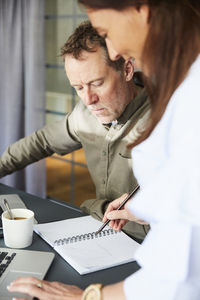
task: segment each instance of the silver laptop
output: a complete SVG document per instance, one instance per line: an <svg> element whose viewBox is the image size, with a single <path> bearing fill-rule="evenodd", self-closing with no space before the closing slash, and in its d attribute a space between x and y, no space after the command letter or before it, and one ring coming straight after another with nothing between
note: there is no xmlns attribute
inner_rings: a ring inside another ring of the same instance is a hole
<svg viewBox="0 0 200 300"><path fill-rule="evenodd" d="M29 276L33 276L38 278L43 279L48 269L52 262L55 255L54 253L48 252L35 251L27 250L22 250L7 248L0 248L0 300L10 300L14 297L24 297L28 299L33 299L27 295L23 295L19 293L11 293L7 290L7 286L13 281L19 277Z"/></svg>

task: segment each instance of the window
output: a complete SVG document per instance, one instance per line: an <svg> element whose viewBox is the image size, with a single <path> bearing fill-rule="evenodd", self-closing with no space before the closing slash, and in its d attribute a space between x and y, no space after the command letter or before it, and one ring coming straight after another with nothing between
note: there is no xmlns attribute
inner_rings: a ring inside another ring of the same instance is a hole
<svg viewBox="0 0 200 300"><path fill-rule="evenodd" d="M45 25L46 62L45 66L46 70L46 122L47 124L63 118L67 112L71 112L77 101L79 100L75 93L74 89L70 85L66 77L64 70L64 65L61 58L59 55L60 48L65 42L69 36L73 31L82 21L87 19L87 16L78 8L77 1L71 0L46 0ZM53 198L59 199L80 205L85 199L95 198L95 189L88 171L83 150L82 149L65 156L54 155L46 159L47 171L47 196Z"/></svg>

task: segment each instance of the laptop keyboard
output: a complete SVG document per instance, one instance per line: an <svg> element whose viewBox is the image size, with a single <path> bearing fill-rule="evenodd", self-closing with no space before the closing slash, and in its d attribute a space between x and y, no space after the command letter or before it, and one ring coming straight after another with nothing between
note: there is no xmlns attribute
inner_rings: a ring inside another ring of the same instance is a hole
<svg viewBox="0 0 200 300"><path fill-rule="evenodd" d="M0 278L4 272L9 265L15 256L17 254L13 252L10 256L10 253L8 256L8 252L0 252Z"/></svg>

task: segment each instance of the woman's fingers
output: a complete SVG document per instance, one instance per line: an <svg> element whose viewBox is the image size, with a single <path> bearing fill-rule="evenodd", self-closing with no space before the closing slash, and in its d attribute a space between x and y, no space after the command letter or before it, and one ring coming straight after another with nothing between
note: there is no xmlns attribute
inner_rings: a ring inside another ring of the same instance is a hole
<svg viewBox="0 0 200 300"><path fill-rule="evenodd" d="M127 211L124 209L120 209L122 210L114 210L108 213L107 215L108 219L112 220L119 219L123 219L127 220Z"/></svg>
<svg viewBox="0 0 200 300"><path fill-rule="evenodd" d="M127 196L129 194L125 194L110 203L107 208L104 215L103 220L103 222L105 222L109 219L110 220L109 225L112 228L116 231L120 231L123 227L128 221L133 221L141 225L148 225L148 223L136 217L128 210L127 205L124 206L121 210L117 210L117 209Z"/></svg>
<svg viewBox="0 0 200 300"><path fill-rule="evenodd" d="M81 299L82 291L81 289L75 286L67 285L57 282L53 282L43 281L38 279L34 277L24 277L18 279L11 283L8 289L11 292L19 292L27 294L33 297L36 297L41 300L63 300L68 299L79 300Z"/></svg>
<svg viewBox="0 0 200 300"><path fill-rule="evenodd" d="M107 216L108 213L112 211L117 210L117 209L123 201L127 196L129 194L123 194L121 197L114 200L109 204L104 214L103 221L104 222L108 219L110 219Z"/></svg>
<svg viewBox="0 0 200 300"><path fill-rule="evenodd" d="M21 281L15 281L9 285L8 290L11 292L18 292L30 295L31 296L38 297L36 298L46 300L48 299L50 300L51 298L49 293L43 287L41 288L35 283L30 281L26 281L19 280Z"/></svg>

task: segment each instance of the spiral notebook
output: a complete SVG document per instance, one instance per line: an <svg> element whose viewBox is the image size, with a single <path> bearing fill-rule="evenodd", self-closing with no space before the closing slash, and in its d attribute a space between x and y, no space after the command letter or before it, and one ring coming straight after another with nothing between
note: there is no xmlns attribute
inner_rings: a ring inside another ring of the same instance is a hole
<svg viewBox="0 0 200 300"><path fill-rule="evenodd" d="M108 268L133 261L134 261L134 254L140 245L124 233L123 232L117 233L108 226L101 232L97 236L95 233L103 223L90 216L85 216L83 217L75 218L54 222L34 225L34 231L44 239L48 243L80 274L85 274Z"/></svg>

